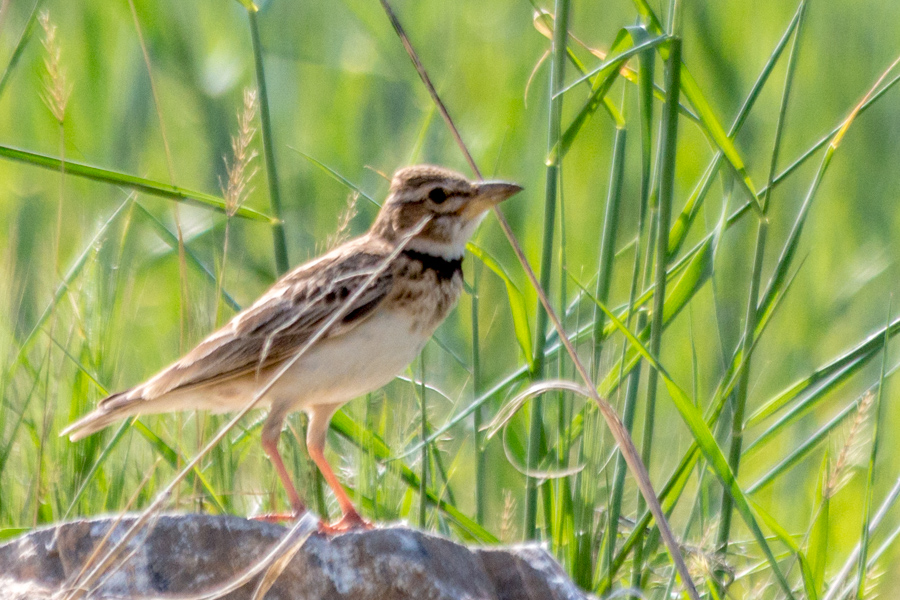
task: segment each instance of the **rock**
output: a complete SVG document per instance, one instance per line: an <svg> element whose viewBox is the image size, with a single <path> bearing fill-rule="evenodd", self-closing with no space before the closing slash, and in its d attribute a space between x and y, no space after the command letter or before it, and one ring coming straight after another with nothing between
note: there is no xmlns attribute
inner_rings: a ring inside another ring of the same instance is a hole
<svg viewBox="0 0 900 600"><path fill-rule="evenodd" d="M291 555L286 555L284 570L265 594L266 599L441 600L582 600L586 598L545 550L535 545L510 548L468 548L437 536L402 527L387 527L329 537L313 534ZM277 525L228 516L161 515L127 543L116 568L106 571L82 598L172 598L190 595L206 598L211 590L221 589L269 553L290 531ZM106 548L122 538L137 517L128 516L117 522L115 518L100 518L66 523L34 531L0 547L0 600L49 599L70 588L105 536L110 535ZM236 600L252 597L262 576L257 574L246 584L221 597Z"/></svg>

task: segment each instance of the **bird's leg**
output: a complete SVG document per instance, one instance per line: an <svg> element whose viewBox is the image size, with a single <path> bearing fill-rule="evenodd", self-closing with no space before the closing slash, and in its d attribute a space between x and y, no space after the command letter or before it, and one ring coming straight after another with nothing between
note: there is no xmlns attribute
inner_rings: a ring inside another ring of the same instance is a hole
<svg viewBox="0 0 900 600"><path fill-rule="evenodd" d="M307 509L305 504L301 499L284 464L278 448L278 444L285 414L273 407L264 425L261 437L262 447L272 463L287 493L292 509L292 515L263 515L257 520L274 521L281 521L299 518Z"/></svg>
<svg viewBox="0 0 900 600"><path fill-rule="evenodd" d="M373 526L361 517L325 457L324 450L326 435L331 418L340 405L315 407L308 411L310 417L307 434L307 447L309 455L315 463L331 488L334 492L343 514L342 519L333 524L321 523L320 530L324 533L337 533L357 529L369 529Z"/></svg>

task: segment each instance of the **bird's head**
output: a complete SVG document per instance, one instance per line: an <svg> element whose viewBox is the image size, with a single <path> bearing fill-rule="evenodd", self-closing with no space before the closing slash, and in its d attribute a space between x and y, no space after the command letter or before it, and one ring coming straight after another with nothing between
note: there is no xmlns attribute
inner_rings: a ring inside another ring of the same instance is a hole
<svg viewBox="0 0 900 600"><path fill-rule="evenodd" d="M521 186L512 183L497 181L472 181L452 170L430 165L415 165L398 170L393 176L389 194L371 230L373 234L392 242L400 242L426 220L425 226L406 243L406 248L446 258L462 257L466 243L488 210L492 207L522 190Z"/></svg>

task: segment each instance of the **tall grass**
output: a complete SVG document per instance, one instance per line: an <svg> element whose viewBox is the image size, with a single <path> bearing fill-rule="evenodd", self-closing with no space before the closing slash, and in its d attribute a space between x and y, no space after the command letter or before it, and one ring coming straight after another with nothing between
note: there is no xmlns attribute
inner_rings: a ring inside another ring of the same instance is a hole
<svg viewBox="0 0 900 600"><path fill-rule="evenodd" d="M889 440L893 424L891 343L900 323L893 315L896 130L894 44L882 31L896 8L879 0L848 16L823 3L766 4L752 15L735 5L624 3L463 3L438 10L433 3L250 4L182 6L147 0L120 12L47 0L40 7L11 4L0 17L0 243L0 358L0 540L72 516L138 509L148 522L161 509L255 514L283 509L285 500L259 445L260 414L230 419L191 414L133 419L73 446L55 433L109 392L135 384L175 358L230 312L249 304L280 272L369 225L388 187L383 178L411 156L463 169L483 164L527 190L501 208L507 219L487 218L466 253L466 295L415 365L389 386L345 407L334 419L328 450L363 513L382 522L401 520L474 544L542 540L580 586L599 595L668 598L677 593L706 597L823 598L885 596L897 585L897 454ZM285 431L286 461L317 512L334 516L338 510L303 452L304 420L295 415ZM838 38L847 50L826 64L817 58ZM258 89L258 111L250 109L244 88ZM266 182L249 184L255 159ZM640 464L622 439L638 441ZM746 40L734 24L752 23Z"/></svg>

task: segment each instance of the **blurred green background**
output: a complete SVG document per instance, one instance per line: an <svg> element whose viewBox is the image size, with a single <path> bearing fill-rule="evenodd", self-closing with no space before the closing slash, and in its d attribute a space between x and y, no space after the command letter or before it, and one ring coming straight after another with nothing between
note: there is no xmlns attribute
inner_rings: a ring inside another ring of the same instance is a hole
<svg viewBox="0 0 900 600"><path fill-rule="evenodd" d="M143 419L160 441L128 429L105 456L113 431L73 446L56 433L109 392L136 384L189 349L234 312L217 304L217 278L239 306L248 306L276 277L271 225L234 216L223 274L224 214L140 192L105 226L130 193L126 187L0 159L0 491L0 525L10 532L62 518L122 509L140 487L137 505L145 505L224 420L194 413ZM221 196L244 89L255 87L254 55L246 9L237 2L134 0L134 14L128 2L40 2L56 29L68 99L62 128L43 100L48 92L46 33L34 19L32 1L0 2L0 144ZM272 122L272 137L290 264L299 264L326 249L353 192L327 171L338 173L380 203L395 168L426 161L470 172L377 1L305 2L269 0L258 14ZM893 89L851 124L817 193L791 271L797 276L753 353L747 415L786 388L883 328L898 286L900 109ZM527 190L502 207L534 267L541 264L549 105L549 61L534 69L552 44L533 24L534 5L524 0L440 2L397 0L392 4L483 173L521 183ZM807 7L777 169L782 170L844 120L900 52L900 4L889 0L815 1ZM468 292L409 373L442 391L427 393L429 423L436 428L526 361L517 341L505 283L470 254L466 260L466 283L478 289L480 364L472 369L472 295ZM663 335L661 361L678 383L706 408L743 330L758 219L749 212L720 238L711 276ZM797 9L792 2L761 0L678 3L685 62L726 131ZM550 295L555 307L569 305L580 291L573 280L594 287L616 125L602 109L587 123L563 161ZM207 479L228 510L245 515L286 506L253 431L236 433L203 464ZM824 455L838 456L852 429L854 415L753 499L804 546L816 510ZM525 478L512 463L524 462L526 418L517 416L504 443L499 435L486 443L483 526L505 542L522 540ZM881 351L742 463L738 480L745 489L880 379ZM397 461L376 464L374 451L335 435L329 442L347 484L382 507L363 506L371 517L417 521L418 494L396 478ZM637 87L620 79L607 96L625 112L629 133L610 306L627 303L639 203L640 161ZM420 440L419 399L414 385L399 380L344 409L348 415L384 439L395 457ZM854 433L859 450L847 472L854 477L831 500L825 581L839 570L861 535L872 417ZM476 515L474 427L466 418L431 448L430 484L470 519ZM735 143L758 190L767 181L788 56L785 51ZM611 440L591 410L584 434L570 455L597 490L574 501L589 510L577 519L602 520L613 469ZM772 191L762 285L768 280L820 161L816 155ZM607 51L619 29L640 21L634 3L572 1L569 32L591 48ZM716 151L699 126L680 119L673 214L677 216ZM658 404L651 478L661 488L692 440L663 389ZM884 389L872 502L879 507L900 473L893 385ZM521 289L534 335L537 298L495 220L489 216L474 239ZM682 248L690 249L747 199L728 175L716 180ZM735 515L736 598L754 588L778 596L747 530ZM672 520L679 536L695 501L714 517L722 489L708 472L703 485L692 481ZM545 433L553 445L584 399L546 404ZM217 510L195 480L182 486L169 508ZM273 216L263 156L245 206ZM539 510L539 531L571 572L576 570L563 535ZM315 494L302 445L289 435L283 441L302 485ZM378 208L360 195L348 233L365 232ZM899 583L893 549L879 560L882 597ZM569 124L588 95L586 86L564 94L562 126ZM715 523L688 533L685 545L713 552ZM624 338L616 334L600 356L600 376L615 368ZM485 423L523 384L507 386L486 404ZM587 323L595 309L584 300L568 313L567 326ZM184 264L159 225L174 234L180 225L187 253ZM426 526L457 534L441 513L429 507ZM660 548L650 581L668 581L669 564ZM895 510L870 542L874 549L897 524ZM601 61L571 39L572 50L590 69ZM550 375L576 379L570 362L551 363ZM633 519L636 501L629 477L622 513ZM745 445L773 423L771 419L747 431ZM134 18L146 44L157 106ZM791 582L799 582L799 570L782 561ZM418 452L401 460L421 472ZM669 3L650 2L657 14L667 15ZM592 589L597 576L580 574L579 582ZM657 57L656 82L663 85L663 63ZM20 56L16 46L30 21ZM73 264L75 277L59 287ZM565 81L577 78L570 63Z"/></svg>

